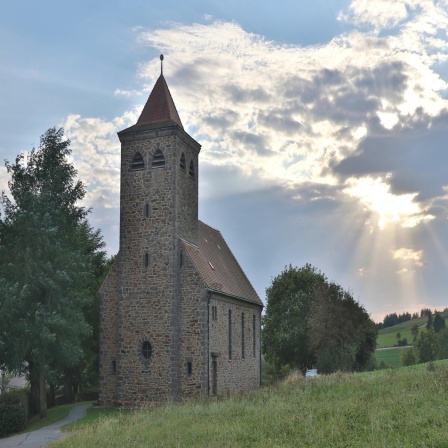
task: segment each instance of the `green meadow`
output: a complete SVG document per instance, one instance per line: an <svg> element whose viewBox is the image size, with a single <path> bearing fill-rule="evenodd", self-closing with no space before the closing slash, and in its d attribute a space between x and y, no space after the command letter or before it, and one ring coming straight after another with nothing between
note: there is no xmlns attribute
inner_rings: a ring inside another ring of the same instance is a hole
<svg viewBox="0 0 448 448"><path fill-rule="evenodd" d="M276 386L266 387L248 393L187 401L181 404L169 404L144 410L128 412L117 412L107 415L102 410L92 411L85 421L81 421L71 437L50 446L54 448L117 447L358 447L376 448L381 447L448 447L447 421L448 417L448 361L439 362L398 369L390 369L360 374L335 374L311 379L295 374Z"/></svg>

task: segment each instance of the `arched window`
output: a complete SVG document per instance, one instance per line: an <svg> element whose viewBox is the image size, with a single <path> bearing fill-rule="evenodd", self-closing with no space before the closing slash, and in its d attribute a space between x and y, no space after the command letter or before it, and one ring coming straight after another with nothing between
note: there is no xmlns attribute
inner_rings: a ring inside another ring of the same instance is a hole
<svg viewBox="0 0 448 448"><path fill-rule="evenodd" d="M195 179L195 171L193 161L190 162L189 171L189 176L193 179Z"/></svg>
<svg viewBox="0 0 448 448"><path fill-rule="evenodd" d="M182 153L180 160L180 169L185 172L186 170L186 161L184 153Z"/></svg>
<svg viewBox="0 0 448 448"><path fill-rule="evenodd" d="M139 170L144 169L144 161L143 157L140 152L137 152L134 156L134 157L131 164L131 169L134 170Z"/></svg>
<svg viewBox="0 0 448 448"><path fill-rule="evenodd" d="M165 166L165 159L163 154L161 150L159 149L157 149L154 154L152 162L152 168L160 168Z"/></svg>
<svg viewBox="0 0 448 448"><path fill-rule="evenodd" d="M142 346L141 348L143 357L145 360L149 360L151 358L152 352L152 347L149 341L145 340L144 342L143 340Z"/></svg>

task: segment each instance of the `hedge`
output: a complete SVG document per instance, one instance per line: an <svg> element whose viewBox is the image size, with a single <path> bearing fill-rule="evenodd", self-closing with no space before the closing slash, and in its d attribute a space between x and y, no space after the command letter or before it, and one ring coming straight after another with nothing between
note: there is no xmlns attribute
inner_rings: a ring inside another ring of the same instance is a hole
<svg viewBox="0 0 448 448"><path fill-rule="evenodd" d="M12 392L7 392L0 395L0 438L10 434L19 432L25 429L27 423L28 407L27 397L25 391L10 391Z"/></svg>

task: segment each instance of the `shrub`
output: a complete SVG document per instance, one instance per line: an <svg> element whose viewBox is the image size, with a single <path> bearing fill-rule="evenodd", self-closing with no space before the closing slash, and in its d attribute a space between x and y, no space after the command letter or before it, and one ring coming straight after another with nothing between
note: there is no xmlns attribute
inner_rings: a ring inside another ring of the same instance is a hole
<svg viewBox="0 0 448 448"><path fill-rule="evenodd" d="M410 366L416 364L417 360L413 348L408 348L410 349L403 350L400 357L401 358L401 362L403 366Z"/></svg>
<svg viewBox="0 0 448 448"><path fill-rule="evenodd" d="M5 393L0 396L0 438L10 434L19 432L25 429L27 422L28 406L27 397L25 391L14 391Z"/></svg>

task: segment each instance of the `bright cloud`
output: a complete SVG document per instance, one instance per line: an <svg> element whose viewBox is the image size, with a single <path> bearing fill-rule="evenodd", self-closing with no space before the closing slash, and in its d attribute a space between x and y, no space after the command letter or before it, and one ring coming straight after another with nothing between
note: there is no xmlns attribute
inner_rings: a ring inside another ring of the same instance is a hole
<svg viewBox="0 0 448 448"><path fill-rule="evenodd" d="M403 247L398 249L391 251L393 259L398 260L404 262L408 262L414 265L419 267L423 266L423 250L415 250L408 248Z"/></svg>
<svg viewBox="0 0 448 448"><path fill-rule="evenodd" d="M412 228L429 217L430 200L425 204L419 202L419 190L403 193L394 191L383 173L369 172L343 179L334 169L346 159L360 153L364 141L381 133L393 137L393 133L421 126L428 128L447 108L447 102L441 94L447 87L446 80L433 68L448 57L447 14L443 7L429 0L385 1L354 0L341 18L357 26L370 24L377 30L386 27L395 27L394 34L366 34L356 30L336 37L325 45L306 47L279 44L243 30L238 24L220 21L188 25L171 23L162 28L149 30L139 29L139 42L165 52L165 75L186 129L202 143L201 161L210 165L234 167L244 175L248 182L264 180L290 189L309 182L339 188L337 193L359 199L361 205L379 216L378 225L383 228L389 221ZM118 142L114 133L137 120L139 109L107 123L101 120L71 116L64 127L76 147L75 159L80 173L97 188L108 186L116 190L117 182L111 180L118 170ZM140 65L139 75L145 82L145 100L160 71L160 61L156 58ZM123 96L138 95L138 91L116 89L115 94Z"/></svg>

